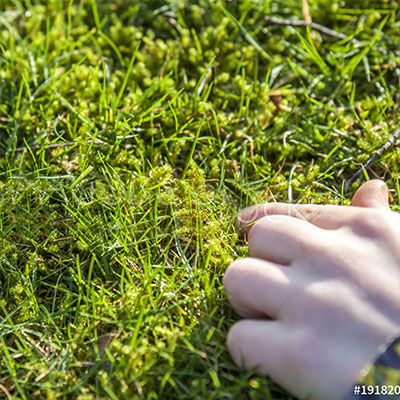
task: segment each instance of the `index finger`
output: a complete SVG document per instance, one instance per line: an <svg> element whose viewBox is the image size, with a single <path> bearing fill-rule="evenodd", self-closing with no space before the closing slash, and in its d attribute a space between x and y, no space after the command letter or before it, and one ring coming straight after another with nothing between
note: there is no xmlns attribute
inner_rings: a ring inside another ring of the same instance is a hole
<svg viewBox="0 0 400 400"><path fill-rule="evenodd" d="M300 204L274 203L263 203L247 208L241 211L237 220L237 225L244 235L247 235L253 224L258 220L265 216L272 215L284 215L305 220L320 228L327 229L337 229L345 225L363 210L361 207L356 207L332 205Z"/></svg>

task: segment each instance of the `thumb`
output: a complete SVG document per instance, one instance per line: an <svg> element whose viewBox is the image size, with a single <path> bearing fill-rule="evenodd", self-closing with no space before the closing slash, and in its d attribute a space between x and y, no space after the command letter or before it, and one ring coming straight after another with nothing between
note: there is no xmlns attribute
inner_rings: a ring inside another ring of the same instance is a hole
<svg viewBox="0 0 400 400"><path fill-rule="evenodd" d="M389 200L388 196L389 194L387 186L382 180L375 179L366 182L357 190L352 199L351 204L352 206L361 207L381 208L385 208L385 209L389 207Z"/></svg>

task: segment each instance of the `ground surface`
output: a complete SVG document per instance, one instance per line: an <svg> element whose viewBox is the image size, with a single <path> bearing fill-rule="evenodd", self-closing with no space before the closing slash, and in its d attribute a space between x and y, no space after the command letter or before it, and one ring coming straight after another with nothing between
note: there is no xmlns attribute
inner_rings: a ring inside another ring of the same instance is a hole
<svg viewBox="0 0 400 400"><path fill-rule="evenodd" d="M220 281L230 261L247 254L246 246L236 234L233 221L239 208L260 201L281 201L348 204L357 182L342 196L342 185L390 136L399 125L400 5L396 0L366 1L308 0L309 14L297 0L185 1L12 1L0 0L0 398L29 399L186 399L292 399L269 380L236 368L224 347L228 328L238 318L227 303ZM368 172L370 177L385 178L391 190L394 209L398 209L400 149L392 146ZM292 21L308 19L334 30L336 34L264 19L267 15Z"/></svg>

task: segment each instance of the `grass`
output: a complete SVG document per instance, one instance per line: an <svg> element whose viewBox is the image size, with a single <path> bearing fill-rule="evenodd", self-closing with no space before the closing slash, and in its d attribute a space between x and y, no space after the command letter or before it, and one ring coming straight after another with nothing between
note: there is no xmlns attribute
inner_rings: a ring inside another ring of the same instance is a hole
<svg viewBox="0 0 400 400"><path fill-rule="evenodd" d="M73 1L1 0L0 9L0 397L11 399L286 399L293 399L270 380L234 366L225 347L226 332L238 317L226 301L221 282L224 271L231 261L248 253L234 226L237 209L256 202L277 201L348 204L357 183L343 196L343 181L351 176L390 136L399 123L399 3L394 0L308 0L313 21L346 35L345 39L329 37L313 29L266 23L265 15L294 20L303 18L300 1L203 0L135 1ZM400 149L394 145L368 172L368 176L383 178L390 186L394 209L399 210Z"/></svg>

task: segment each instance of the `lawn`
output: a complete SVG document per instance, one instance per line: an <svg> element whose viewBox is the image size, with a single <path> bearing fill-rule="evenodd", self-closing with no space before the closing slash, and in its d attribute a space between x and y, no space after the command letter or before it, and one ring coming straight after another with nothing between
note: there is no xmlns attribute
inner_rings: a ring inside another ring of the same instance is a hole
<svg viewBox="0 0 400 400"><path fill-rule="evenodd" d="M233 364L225 345L228 329L239 317L228 304L222 285L223 273L232 260L247 255L246 244L234 229L238 209L254 203L269 201L346 204L362 180L379 177L386 181L391 191L393 209L399 210L400 147L392 146L345 191L343 184L375 154L400 125L400 3L396 0L308 0L309 11L301 0L133 0L98 1L94 0L0 0L0 399L12 399L294 399L266 377L243 371Z"/></svg>

